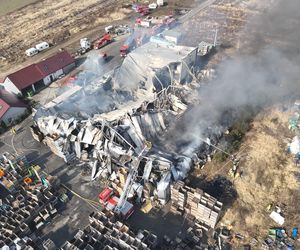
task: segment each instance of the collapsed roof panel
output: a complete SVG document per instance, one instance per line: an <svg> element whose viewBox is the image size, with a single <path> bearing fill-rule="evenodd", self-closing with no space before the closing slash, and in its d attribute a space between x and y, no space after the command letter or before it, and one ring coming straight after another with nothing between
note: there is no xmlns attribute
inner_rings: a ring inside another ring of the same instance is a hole
<svg viewBox="0 0 300 250"><path fill-rule="evenodd" d="M185 67L195 64L197 48L178 46L164 46L150 42L138 48L128 55L121 66L113 71L110 76L89 79L89 83L76 88L37 112L35 116L36 128L32 130L43 134L46 141L50 141L47 145L51 146L52 151L65 159L71 159L70 155L75 155L80 161L89 161L92 169L92 179L116 173L120 167L130 168L132 163L140 153L147 141L151 141L155 145L157 139L178 116L187 109L187 107L177 89L183 87L180 80L186 73ZM158 198L162 201L167 199L170 181L185 178L190 168L191 159L179 155L175 158L165 153L157 152L154 147L150 155L146 156L141 171L142 177L146 183L151 182L156 188ZM154 81L159 84L160 88L155 85Z"/></svg>

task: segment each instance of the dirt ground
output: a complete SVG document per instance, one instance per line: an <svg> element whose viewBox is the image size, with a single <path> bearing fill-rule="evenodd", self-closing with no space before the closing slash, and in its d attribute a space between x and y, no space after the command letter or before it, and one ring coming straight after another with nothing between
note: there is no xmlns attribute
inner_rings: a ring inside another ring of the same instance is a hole
<svg viewBox="0 0 300 250"><path fill-rule="evenodd" d="M300 173L300 169L295 166L292 157L287 152L287 146L288 138L294 137L288 129L288 121L291 111L283 112L279 107L273 107L259 113L255 118L240 147L236 154L240 160L238 171L242 176L235 178L229 176L229 171L233 165L231 159L221 163L214 160L206 164L204 168L195 170L190 179L192 186L198 186L224 202L225 212L219 224L232 228L233 232L242 234L245 238L245 243L249 243L252 237L262 240L268 235L268 228L279 227L269 216L272 210L266 210L270 204L273 208L277 205L282 209L285 217L284 227L290 235L292 228L300 226L300 216L298 211L299 191L299 183L296 178ZM188 38L193 37L190 41L197 41L201 39L213 42L214 32L218 28L218 43L222 45L222 51L217 53L209 63L208 67L236 54L246 52L243 38L248 36L250 31L247 27L249 19L261 14L266 6L266 1L229 1L225 0L216 2L184 25ZM300 249L299 242L296 242L295 249ZM192 25L196 29L189 29ZM239 246L244 242L237 242ZM276 39L271 41L276 44ZM206 31L211 29L211 33Z"/></svg>
<svg viewBox="0 0 300 250"><path fill-rule="evenodd" d="M249 243L251 238L255 238L261 240L267 235L269 228L278 226L269 216L272 210L267 210L270 204L273 208L277 205L282 209L285 216L285 222L284 226L290 234L293 227L299 226L300 222L300 216L298 212L300 183L296 176L300 174L300 169L295 166L292 156L287 153L287 143L293 136L291 132L288 128L288 119L291 115L290 111L283 112L278 108L271 108L260 113L254 120L251 125L251 129L246 135L236 156L240 161L238 167L238 171L242 176L234 178L229 176L229 171L233 165L230 160L220 163L214 161L210 162L201 170L195 170L193 174L196 179L201 179L204 189L213 185L217 190L211 192L217 192L225 206L226 211L219 224L232 228L235 233L239 233L245 236L245 242ZM221 179L225 179L231 186L229 192L236 192L235 197L229 197L225 190L218 190L218 186L214 185Z"/></svg>
<svg viewBox="0 0 300 250"><path fill-rule="evenodd" d="M282 112L277 109L272 109L263 112L255 119L252 125L253 127L246 136L245 140L241 147L242 154L245 154L240 163L241 177L233 180L233 182L238 194L238 199L230 209L226 213L223 220L226 224L231 224L237 231L241 231L246 235L253 236L266 235L268 229L277 225L269 218L270 211L267 210L268 205L273 204L285 208L286 220L285 226L291 232L292 227L300 225L300 217L297 211L299 196L298 192L299 188L299 183L294 176L295 172L300 173L299 169L294 165L292 157L287 152L287 138L291 138L291 134L288 128L288 124L289 112Z"/></svg>

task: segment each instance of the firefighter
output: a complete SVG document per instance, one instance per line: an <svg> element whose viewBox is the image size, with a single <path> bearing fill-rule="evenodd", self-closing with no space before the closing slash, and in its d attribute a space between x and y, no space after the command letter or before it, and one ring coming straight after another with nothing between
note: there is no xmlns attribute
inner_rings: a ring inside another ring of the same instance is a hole
<svg viewBox="0 0 300 250"><path fill-rule="evenodd" d="M11 133L14 135L16 135L17 132L15 127L12 127L11 129Z"/></svg>

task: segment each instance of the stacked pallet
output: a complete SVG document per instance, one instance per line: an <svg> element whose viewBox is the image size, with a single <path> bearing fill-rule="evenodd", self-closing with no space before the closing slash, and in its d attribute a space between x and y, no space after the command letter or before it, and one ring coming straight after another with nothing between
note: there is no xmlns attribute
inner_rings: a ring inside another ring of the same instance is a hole
<svg viewBox="0 0 300 250"><path fill-rule="evenodd" d="M202 228L208 229L209 227L214 228L218 220L220 212L222 207L222 203L217 200L217 199L206 193L202 190L198 188L195 189L187 186L181 181L180 181L175 183L175 184L171 186L171 197L172 205L170 211L177 214L181 214L185 213L191 218L197 220L199 225L203 225Z"/></svg>
<svg viewBox="0 0 300 250"><path fill-rule="evenodd" d="M23 182L27 178L33 180L35 179L31 176L29 177L29 169L33 169L37 170L36 166L32 168L25 156L17 157L5 153L0 158L0 168L4 174L0 178L0 185L7 191L2 193L3 197L0 201L0 249L6 249L10 247L18 249L37 249L36 244L29 236L35 233L50 222L57 214L58 201L57 188L51 185L51 184L55 178L51 178L48 176L40 176L49 182L47 187L41 182L36 180L35 182L29 183Z"/></svg>
<svg viewBox="0 0 300 250"><path fill-rule="evenodd" d="M171 186L171 197L172 201L171 212L182 215L182 211L184 210L185 200L186 202L185 192L182 190L184 186L184 182L180 181L177 182Z"/></svg>
<svg viewBox="0 0 300 250"><path fill-rule="evenodd" d="M198 203L197 214L199 216L195 216L196 218L211 227L214 228L217 222L218 218L220 212L223 204L213 197L206 193L204 193L202 197L201 195L200 203Z"/></svg>
<svg viewBox="0 0 300 250"><path fill-rule="evenodd" d="M55 154L60 157L64 157L63 151L64 143L64 139L61 137L56 136L50 137L51 136L47 136L44 138L44 142L49 148L50 146L51 151Z"/></svg>
<svg viewBox="0 0 300 250"><path fill-rule="evenodd" d="M115 218L114 214L108 211L102 212L94 212L90 214L89 218L90 224L83 230L79 230L77 234L70 241L66 241L60 249L63 250L80 249L91 249L89 250L98 249L108 249L106 250L115 249L142 250L148 250L157 248L157 236L146 230L141 230L137 233L135 233L129 229L126 225L119 221Z"/></svg>

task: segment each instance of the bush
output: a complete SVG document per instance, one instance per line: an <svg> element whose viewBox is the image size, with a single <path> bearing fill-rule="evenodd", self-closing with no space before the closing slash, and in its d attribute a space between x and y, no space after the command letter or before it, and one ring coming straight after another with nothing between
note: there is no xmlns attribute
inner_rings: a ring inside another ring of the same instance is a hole
<svg viewBox="0 0 300 250"><path fill-rule="evenodd" d="M253 113L248 113L248 115L246 116L240 116L238 120L235 121L229 130L230 130L229 134L225 135L224 138L226 142L226 146L224 150L230 154L233 154L239 149L243 139L246 133L250 130L251 126L252 118ZM228 159L228 155L222 152L218 151L214 156L214 159L218 162L223 162Z"/></svg>
<svg viewBox="0 0 300 250"><path fill-rule="evenodd" d="M228 155L220 151L218 151L218 152L214 154L213 158L216 162L221 163L225 161L228 157Z"/></svg>

